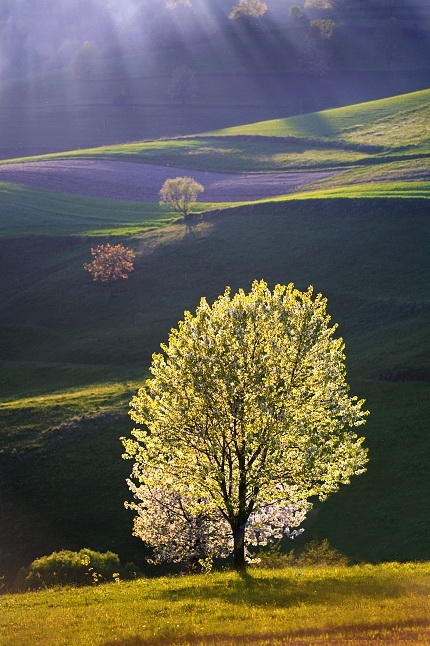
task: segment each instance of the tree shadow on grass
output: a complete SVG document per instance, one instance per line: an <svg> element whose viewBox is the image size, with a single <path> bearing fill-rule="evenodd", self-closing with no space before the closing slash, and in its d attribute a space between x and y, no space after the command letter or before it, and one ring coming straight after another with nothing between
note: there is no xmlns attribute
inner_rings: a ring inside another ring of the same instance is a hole
<svg viewBox="0 0 430 646"><path fill-rule="evenodd" d="M223 646L230 646L234 645L243 646L309 646L309 639L314 645L329 646L341 646L354 640L365 646L376 643L394 646L409 641L414 644L417 637L430 636L430 619L412 619L398 622L386 623L368 623L322 628L315 628L296 630L282 634L258 633L243 635L214 634L210 635L185 635L181 637L165 636L157 638L145 638L136 636L104 642L102 646L202 646L206 645Z"/></svg>
<svg viewBox="0 0 430 646"><path fill-rule="evenodd" d="M163 592L166 602L189 600L209 600L218 599L223 602L234 604L248 604L252 606L271 607L275 608L295 606L299 603L320 603L323 598L325 603L339 604L347 596L355 595L372 599L394 598L402 594L403 590L401 584L380 577L374 578L351 575L342 579L334 568L331 574L326 573L312 579L301 577L299 571L292 574L291 578L286 578L284 573L277 575L275 570L269 578L254 577L248 572L244 573L239 576L218 582L208 579L207 585L201 583L195 587L185 587L172 583L171 587Z"/></svg>

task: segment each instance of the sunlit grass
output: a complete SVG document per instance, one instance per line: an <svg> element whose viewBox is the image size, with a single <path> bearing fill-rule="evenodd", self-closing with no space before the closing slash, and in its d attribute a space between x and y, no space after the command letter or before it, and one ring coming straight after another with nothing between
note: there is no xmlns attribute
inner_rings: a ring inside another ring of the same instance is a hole
<svg viewBox="0 0 430 646"><path fill-rule="evenodd" d="M211 134L218 136L257 135L283 137L289 136L310 138L319 137L330 139L345 139L351 141L397 147L404 145L409 146L428 141L429 137L430 89L412 93L345 107L326 110L319 112L291 117L284 119L278 119L215 131Z"/></svg>
<svg viewBox="0 0 430 646"><path fill-rule="evenodd" d="M430 181L426 182L393 182L367 183L358 185L340 186L336 188L304 191L282 198L288 200L311 199L342 198L417 198L430 199ZM272 201L278 201L280 198L276 198Z"/></svg>
<svg viewBox="0 0 430 646"><path fill-rule="evenodd" d="M312 189L346 187L352 185L376 183L377 184L382 183L387 184L391 182L395 183L402 182L408 182L412 188L414 182L426 182L430 176L430 157L423 157L418 159L406 159L395 161L351 167L331 175L312 184L306 187Z"/></svg>
<svg viewBox="0 0 430 646"><path fill-rule="evenodd" d="M65 429L78 425L84 420L101 418L105 415L116 414L121 410L126 417L129 399L143 381L143 380L106 383L100 382L87 386L21 398L11 399L0 403L0 415L3 422L0 434L0 453L16 454L25 450L41 447L48 438ZM60 375L62 371L60 366L51 365L50 369ZM85 376L85 366L80 377Z"/></svg>
<svg viewBox="0 0 430 646"><path fill-rule="evenodd" d="M107 584L98 588L65 589L5 596L2 601L3 615L1 638L10 646L72 644L76 646L94 646L120 644L124 646L154 646L158 644L193 645L215 643L225 646L241 643L254 645L311 643L327 646L337 642L367 644L389 640L389 644L427 644L430 637L430 567L428 563L404 564L389 563L384 565L341 568L266 570L251 570L248 576L240 577L234 573L216 573L211 575L174 577Z"/></svg>

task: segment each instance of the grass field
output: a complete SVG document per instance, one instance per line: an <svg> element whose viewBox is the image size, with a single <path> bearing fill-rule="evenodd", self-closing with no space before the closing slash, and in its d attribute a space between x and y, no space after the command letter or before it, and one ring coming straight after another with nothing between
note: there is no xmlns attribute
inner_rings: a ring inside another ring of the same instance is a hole
<svg viewBox="0 0 430 646"><path fill-rule="evenodd" d="M2 182L0 186L0 207L3 217L0 226L0 238L7 238L33 235L53 237L64 236L88 236L131 235L164 227L178 219L178 214L158 203L136 202L92 198L10 183ZM199 203L193 208L196 213L212 208L214 204ZM216 204L218 209L223 204Z"/></svg>
<svg viewBox="0 0 430 646"><path fill-rule="evenodd" d="M0 636L8 646L25 646L36 643L45 646L58 646L72 643L76 646L165 646L170 645L183 646L216 644L222 646L245 644L256 646L352 645L389 644L393 646L428 644L430 640L430 568L428 564L390 564L341 568L266 570L253 569L245 578L229 572L202 576L189 576L152 580L142 579L129 583L113 583L94 588L51 590L3 597Z"/></svg>

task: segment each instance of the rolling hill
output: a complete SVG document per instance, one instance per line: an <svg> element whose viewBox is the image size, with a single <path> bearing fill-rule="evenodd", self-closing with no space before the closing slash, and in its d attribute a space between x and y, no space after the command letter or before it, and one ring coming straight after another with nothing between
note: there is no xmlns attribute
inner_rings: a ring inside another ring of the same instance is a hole
<svg viewBox="0 0 430 646"><path fill-rule="evenodd" d="M311 284L329 298L329 308L346 342L349 374L353 392L366 399L371 415L365 429L371 459L368 472L315 510L309 518L306 537L329 538L333 545L357 561L428 559L430 554L427 468L430 361L428 170L428 136L424 128L429 95L427 91L357 106L191 137L77 151L38 159L99 158L167 165L187 170L237 172L332 170L337 172L295 193L251 202L199 205L200 214L189 228L157 204L111 200L60 193L13 183L0 184L2 217L2 280L0 285L2 318L1 488L2 570L12 576L17 568L39 555L60 548L112 549L124 558L142 562L144 548L131 535L131 518L122 505L128 494L124 481L131 466L121 460L120 436L130 432L126 403L146 374L151 356L186 310L195 308L202 294L213 300L226 286L247 288L255 277L271 283L292 282L302 289ZM92 246L102 240L118 240L133 248L137 255L135 272L110 297L102 285L92 284L82 268ZM399 127L407 113L409 128Z"/></svg>

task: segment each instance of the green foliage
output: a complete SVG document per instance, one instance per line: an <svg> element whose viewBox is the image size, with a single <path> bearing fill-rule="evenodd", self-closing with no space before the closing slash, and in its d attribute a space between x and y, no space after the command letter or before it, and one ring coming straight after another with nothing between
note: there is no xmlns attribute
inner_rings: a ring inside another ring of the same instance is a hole
<svg viewBox="0 0 430 646"><path fill-rule="evenodd" d="M177 177L175 178L166 180L160 190L160 202L168 204L177 212L187 218L190 212L191 207L196 201L198 194L204 191L204 187L199 183L190 177Z"/></svg>
<svg viewBox="0 0 430 646"><path fill-rule="evenodd" d="M55 552L48 556L41 557L32 562L28 569L20 570L15 585L16 590L38 590L44 588L64 586L74 586L97 585L122 578L135 578L140 571L132 564L128 564L124 569L121 565L118 555L111 552L102 553L87 549L83 549L78 552L66 550Z"/></svg>
<svg viewBox="0 0 430 646"><path fill-rule="evenodd" d="M145 491L160 500L179 495L187 515L201 517L202 509L210 515L221 536L230 528L234 539L234 562L237 569L245 566L246 533L255 513L261 515L261 536L269 528L267 542L272 534L282 536L283 530L275 530L278 521L266 518L275 508L297 510L307 509L311 498L325 499L343 484L349 484L351 476L363 473L368 458L355 429L364 424L367 411L361 410L365 401L348 395L343 340L335 337L336 326L330 326L326 300L320 293L314 296L312 286L302 293L292 285L276 285L272 292L264 281L254 280L249 294L242 289L232 295L229 287L210 305L202 298L194 316L187 310L178 327L170 331L168 343L161 345L162 353L153 355L150 369L152 376L132 399L130 415L144 429L131 432L135 439L124 439L125 457L135 459L132 476L141 487L129 484L134 495L145 501L135 524L135 533L154 545L152 529L157 520L150 515L160 513ZM166 522L159 530L160 541L172 524ZM291 526L285 517L280 527Z"/></svg>
<svg viewBox="0 0 430 646"><path fill-rule="evenodd" d="M297 21L303 19L304 15L304 13L303 8L299 5L295 4L290 6L289 11L289 15L292 19Z"/></svg>
<svg viewBox="0 0 430 646"><path fill-rule="evenodd" d="M330 547L329 540L325 539L321 541L313 540L305 544L305 548L292 550L287 552L282 547L280 542L261 550L258 554L255 566L259 568L276 569L281 569L287 567L343 567L349 565L349 559L334 548Z"/></svg>
<svg viewBox="0 0 430 646"><path fill-rule="evenodd" d="M330 40L333 36L336 30L337 26L333 20L329 19L315 19L310 21L310 35L313 37L318 37L324 40Z"/></svg>
<svg viewBox="0 0 430 646"><path fill-rule="evenodd" d="M195 74L188 66L184 65L176 68L173 72L171 82L168 89L169 96L174 99L177 98L181 99L182 103L185 103L196 96L197 92L197 83Z"/></svg>
<svg viewBox="0 0 430 646"><path fill-rule="evenodd" d="M278 542L263 549L256 555L252 567L255 568L259 568L275 570L291 567L296 563L293 549L287 552L282 548L280 540Z"/></svg>
<svg viewBox="0 0 430 646"><path fill-rule="evenodd" d="M93 79L96 77L100 67L100 51L95 42L93 41L86 41L74 55L71 61L71 68L72 76L77 79Z"/></svg>
<svg viewBox="0 0 430 646"><path fill-rule="evenodd" d="M296 559L296 563L301 566L308 567L319 567L340 566L344 566L348 565L348 558L343 555L337 550L331 547L328 540L324 539L323 541L312 541L306 544L304 549Z"/></svg>
<svg viewBox="0 0 430 646"><path fill-rule="evenodd" d="M157 204L118 201L75 195L9 183L0 183L0 208L4 214L0 228L0 237L9 237L67 235L90 236L125 235L156 229L172 222L177 216Z"/></svg>

